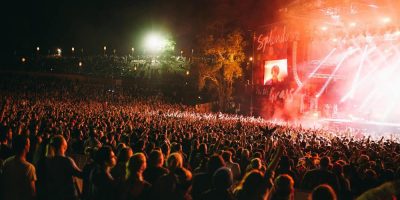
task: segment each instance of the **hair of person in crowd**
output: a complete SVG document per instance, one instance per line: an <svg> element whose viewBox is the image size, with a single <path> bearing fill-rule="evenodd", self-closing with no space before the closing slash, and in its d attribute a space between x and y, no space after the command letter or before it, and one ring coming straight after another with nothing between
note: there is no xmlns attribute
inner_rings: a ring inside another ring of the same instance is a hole
<svg viewBox="0 0 400 200"><path fill-rule="evenodd" d="M226 190L230 188L232 186L233 182L233 175L230 169L226 167L220 167L213 175L213 180L212 178L214 188L218 190Z"/></svg>
<svg viewBox="0 0 400 200"><path fill-rule="evenodd" d="M17 136L13 138L13 148L16 154L20 154L26 152L28 152L30 147L30 142L28 137L24 135L17 135Z"/></svg>
<svg viewBox="0 0 400 200"><path fill-rule="evenodd" d="M164 163L164 157L161 151L157 150L153 150L149 155L149 161L148 159L149 166L156 167L162 167Z"/></svg>
<svg viewBox="0 0 400 200"><path fill-rule="evenodd" d="M222 167L225 167L225 162L221 156L217 154L215 154L211 156L208 162L207 168L209 173L212 175L216 170Z"/></svg>
<svg viewBox="0 0 400 200"><path fill-rule="evenodd" d="M268 200L293 200L294 198L294 181L292 177L290 175L286 174L281 174L275 179L273 188L269 195Z"/></svg>
<svg viewBox="0 0 400 200"><path fill-rule="evenodd" d="M142 153L136 153L130 158L127 164L127 173L126 178L129 179L132 177L137 177L141 180L143 180L142 174L146 168L147 167L146 158L144 154Z"/></svg>
<svg viewBox="0 0 400 200"><path fill-rule="evenodd" d="M111 147L109 146L102 146L96 153L95 158L95 162L101 166L111 167L115 166L116 163L115 156Z"/></svg>
<svg viewBox="0 0 400 200"><path fill-rule="evenodd" d="M183 166L183 159L181 154L179 153L173 153L170 155L169 156L167 160L167 165L168 169L172 172L174 172L176 169L184 167Z"/></svg>
<svg viewBox="0 0 400 200"><path fill-rule="evenodd" d="M332 187L326 184L322 184L313 189L312 194L311 192L309 200L336 200L337 198L336 194Z"/></svg>
<svg viewBox="0 0 400 200"><path fill-rule="evenodd" d="M51 147L55 148L54 149L54 153L60 155L64 155L68 147L67 142L63 136L61 135L56 135L51 138L50 143Z"/></svg>
<svg viewBox="0 0 400 200"><path fill-rule="evenodd" d="M233 192L237 193L239 192L246 196L248 195L260 197L264 197L266 193L267 189L263 186L267 185L265 183L264 174L258 170L253 170L249 172L247 172Z"/></svg>
<svg viewBox="0 0 400 200"><path fill-rule="evenodd" d="M128 162L129 159L133 156L133 152L131 148L129 147L125 147L123 148L119 151L118 156L117 162L120 163L124 163Z"/></svg>

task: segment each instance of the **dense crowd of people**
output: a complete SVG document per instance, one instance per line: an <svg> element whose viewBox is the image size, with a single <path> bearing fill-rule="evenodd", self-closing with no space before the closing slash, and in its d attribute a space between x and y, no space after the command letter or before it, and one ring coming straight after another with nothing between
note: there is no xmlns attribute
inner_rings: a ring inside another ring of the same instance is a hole
<svg viewBox="0 0 400 200"><path fill-rule="evenodd" d="M259 118L238 116L219 113L201 113L189 106L167 102L159 95L151 96L142 95L140 90L110 92L104 87L63 80L47 79L20 79L13 77L0 80L1 107L0 120L1 199L77 200L136 199L224 199L231 200L272 199L394 199L400 197L400 143L389 139L373 140L369 137L356 138L317 129L308 129L272 123Z"/></svg>
<svg viewBox="0 0 400 200"><path fill-rule="evenodd" d="M37 72L66 73L89 75L104 77L110 77L119 78L126 77L140 79L158 79L177 74L184 75L188 69L189 58L165 53L167 54L161 56L143 55L124 55L124 56L115 54L93 55L88 55L81 53L76 53L71 55L45 54L37 53L31 56L18 55L12 58L7 64L3 66L3 69Z"/></svg>

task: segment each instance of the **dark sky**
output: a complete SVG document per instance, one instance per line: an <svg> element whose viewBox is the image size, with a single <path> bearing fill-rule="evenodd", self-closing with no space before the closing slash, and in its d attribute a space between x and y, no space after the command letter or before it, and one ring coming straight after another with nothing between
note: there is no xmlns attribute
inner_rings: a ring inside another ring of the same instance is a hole
<svg viewBox="0 0 400 200"><path fill-rule="evenodd" d="M9 2L3 9L5 23L5 45L9 49L34 49L37 45L44 49L60 47L67 48L73 46L77 48L83 48L94 53L102 50L103 45L107 45L110 49L115 48L120 52L129 52L131 47L139 47L140 41L144 34L150 30L168 32L176 42L177 46L189 48L197 33L202 30L208 22L222 18L228 19L244 29L248 29L265 24L272 20L273 13L279 5L288 0L28 0L15 0Z"/></svg>

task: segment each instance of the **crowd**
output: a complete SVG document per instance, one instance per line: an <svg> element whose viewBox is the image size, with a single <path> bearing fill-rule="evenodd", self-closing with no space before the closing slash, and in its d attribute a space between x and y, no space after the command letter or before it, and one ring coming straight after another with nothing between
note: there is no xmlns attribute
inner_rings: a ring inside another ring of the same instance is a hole
<svg viewBox="0 0 400 200"><path fill-rule="evenodd" d="M27 56L19 55L15 57L2 66L3 69L25 71L38 72L64 73L90 75L101 77L107 77L122 78L124 77L140 79L158 79L177 74L184 75L188 69L189 59L184 57L168 54L160 56L140 55L123 55L125 56L115 54L99 55L74 54L69 55L36 54L32 56ZM3 59L1 62L5 62Z"/></svg>
<svg viewBox="0 0 400 200"><path fill-rule="evenodd" d="M12 77L1 79L0 153L1 184L0 191L1 199L77 200L138 199L191 199L195 200L216 199L238 200L267 199L275 200L282 199L394 199L400 197L400 144L390 139L373 140L369 138L357 138L329 133L323 130L302 128L268 122L259 118L235 116L219 113L199 113L192 107L165 102L161 96L144 96L138 91L110 93L106 88L69 81L34 79L19 79Z"/></svg>

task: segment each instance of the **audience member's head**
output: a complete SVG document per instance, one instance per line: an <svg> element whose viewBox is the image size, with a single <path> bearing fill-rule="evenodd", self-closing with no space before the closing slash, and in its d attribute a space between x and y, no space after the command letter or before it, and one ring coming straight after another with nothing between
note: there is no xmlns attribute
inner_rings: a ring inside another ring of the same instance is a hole
<svg viewBox="0 0 400 200"><path fill-rule="evenodd" d="M265 195L267 189L266 186L266 182L264 178L264 174L257 170L252 170L245 175L235 190L239 191L246 196L248 196L255 197L264 199L263 198Z"/></svg>
<svg viewBox="0 0 400 200"><path fill-rule="evenodd" d="M133 152L131 148L129 147L125 147L121 149L118 155L118 163L124 163L128 162L129 159L133 156Z"/></svg>
<svg viewBox="0 0 400 200"><path fill-rule="evenodd" d="M161 151L157 150L153 150L149 155L149 166L154 167L162 167L164 162L164 157Z"/></svg>
<svg viewBox="0 0 400 200"><path fill-rule="evenodd" d="M286 174L282 174L277 177L274 182L274 185L269 197L270 200L290 200L294 199L294 181L291 176L290 176Z"/></svg>
<svg viewBox="0 0 400 200"><path fill-rule="evenodd" d="M211 156L208 162L207 168L208 170L209 175L213 176L212 175L216 172L215 171L218 169L225 166L225 163L221 156L217 154L213 154L215 155Z"/></svg>
<svg viewBox="0 0 400 200"><path fill-rule="evenodd" d="M115 156L113 151L111 147L107 146L103 146L96 152L95 161L95 162L101 166L107 167L110 168L114 166L115 166L116 162L116 156Z"/></svg>
<svg viewBox="0 0 400 200"><path fill-rule="evenodd" d="M29 138L24 135L17 135L17 136L13 138L13 150L14 150L16 154L20 154L27 153L29 151L30 147L30 143Z"/></svg>
<svg viewBox="0 0 400 200"><path fill-rule="evenodd" d="M221 167L223 168L219 168L214 174L212 179L214 188L218 190L226 190L230 188L233 182L233 177L232 173L230 169L225 167Z"/></svg>
<svg viewBox="0 0 400 200"><path fill-rule="evenodd" d="M311 194L309 199L312 200L335 200L337 199L335 191L332 188L332 187L326 184L322 184L324 185L320 185L313 189L313 190Z"/></svg>
<svg viewBox="0 0 400 200"><path fill-rule="evenodd" d="M68 147L67 142L62 135L55 135L57 136L53 136L50 142L50 144L54 149L55 154L64 155Z"/></svg>
<svg viewBox="0 0 400 200"><path fill-rule="evenodd" d="M183 159L181 154L179 153L173 153L168 157L167 161L167 165L168 169L172 172L174 172L176 169L184 167L183 166Z"/></svg>
<svg viewBox="0 0 400 200"><path fill-rule="evenodd" d="M141 177L143 173L147 166L146 162L146 158L144 154L142 153L136 153L130 158L128 163L127 164L127 178L129 178L135 176Z"/></svg>
<svg viewBox="0 0 400 200"><path fill-rule="evenodd" d="M232 162L232 153L229 151L223 151L222 154L223 155L221 155L225 162Z"/></svg>
<svg viewBox="0 0 400 200"><path fill-rule="evenodd" d="M330 163L331 165L330 158L328 157L322 157L320 161L320 168L323 169L329 169Z"/></svg>

